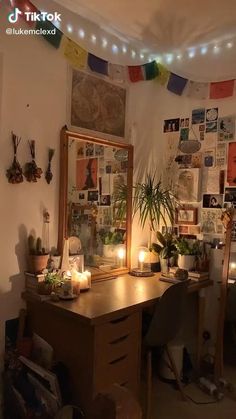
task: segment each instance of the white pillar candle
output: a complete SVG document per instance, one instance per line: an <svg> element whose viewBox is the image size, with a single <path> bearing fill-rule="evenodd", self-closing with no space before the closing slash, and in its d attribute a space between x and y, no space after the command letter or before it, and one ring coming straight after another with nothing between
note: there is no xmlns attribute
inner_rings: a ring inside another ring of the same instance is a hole
<svg viewBox="0 0 236 419"><path fill-rule="evenodd" d="M86 270L86 271L83 272L84 275L86 275L88 283L88 288L91 288L91 272L90 272Z"/></svg>
<svg viewBox="0 0 236 419"><path fill-rule="evenodd" d="M118 255L119 263L120 267L123 267L125 255L125 249L121 247L121 248L118 249Z"/></svg>
<svg viewBox="0 0 236 419"><path fill-rule="evenodd" d="M80 289L83 290L88 288L88 280L87 276L83 273L79 274Z"/></svg>

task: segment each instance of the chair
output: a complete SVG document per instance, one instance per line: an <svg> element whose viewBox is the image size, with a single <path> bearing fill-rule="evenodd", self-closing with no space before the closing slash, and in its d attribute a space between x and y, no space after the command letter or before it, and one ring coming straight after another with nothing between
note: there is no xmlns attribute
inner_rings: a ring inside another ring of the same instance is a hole
<svg viewBox="0 0 236 419"><path fill-rule="evenodd" d="M168 343L175 338L181 326L183 315L188 281L182 281L169 287L164 293L157 303L147 332L144 338L144 344L147 350L147 397L146 418L150 419L151 403L152 373L152 348L157 347L163 347L167 354L171 368L175 376L178 387L184 400L186 400L178 372L172 355L168 347Z"/></svg>

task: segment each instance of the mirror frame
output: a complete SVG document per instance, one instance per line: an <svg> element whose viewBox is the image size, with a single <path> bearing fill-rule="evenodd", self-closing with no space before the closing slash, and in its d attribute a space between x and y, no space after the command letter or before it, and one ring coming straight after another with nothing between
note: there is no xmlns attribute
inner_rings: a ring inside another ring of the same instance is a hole
<svg viewBox="0 0 236 419"><path fill-rule="evenodd" d="M89 142L93 142L101 145L121 148L128 150L128 160L127 183L128 190L127 203L126 228L126 266L122 268L113 269L109 272L105 272L97 274L92 274L92 280L105 279L123 274L129 272L131 260L131 236L132 214L132 199L133 177L133 146L129 144L125 144L120 142L116 142L99 138L68 130L66 125L61 129L60 140L60 171L59 194L59 215L58 238L58 250L60 255L62 255L63 251L64 238L68 238L68 205L67 201L68 189L68 150L69 138L72 138Z"/></svg>

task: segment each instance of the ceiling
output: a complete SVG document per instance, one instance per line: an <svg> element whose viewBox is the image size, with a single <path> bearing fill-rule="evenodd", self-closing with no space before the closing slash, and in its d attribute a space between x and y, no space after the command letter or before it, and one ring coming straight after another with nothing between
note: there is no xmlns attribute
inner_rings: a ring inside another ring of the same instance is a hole
<svg viewBox="0 0 236 419"><path fill-rule="evenodd" d="M202 80L226 79L236 77L236 4L235 0L152 0L121 0L117 1L105 0L57 0L53 1L43 0L35 0L35 4L47 6L50 2L50 9L63 10L63 31L66 31L65 23L72 21L79 26L87 27L90 37L93 32L97 37L96 42L88 43L88 39L81 39L80 43L93 52L102 57L117 62L131 64L146 62L150 59L160 57L166 65L184 76ZM115 44L120 52L124 42L128 50L126 55L116 52L112 55L110 46ZM106 36L108 46L101 48L97 39ZM78 35L73 31L71 37L77 36L78 43ZM203 53L207 48L207 54Z"/></svg>

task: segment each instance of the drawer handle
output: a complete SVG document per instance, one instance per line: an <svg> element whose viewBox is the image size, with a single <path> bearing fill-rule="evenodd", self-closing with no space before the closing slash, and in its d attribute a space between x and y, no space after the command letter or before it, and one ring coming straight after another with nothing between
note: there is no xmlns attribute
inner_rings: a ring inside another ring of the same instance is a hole
<svg viewBox="0 0 236 419"><path fill-rule="evenodd" d="M109 364L111 364L112 365L122 361L127 358L127 354L125 355L124 355L116 359L109 362Z"/></svg>
<svg viewBox="0 0 236 419"><path fill-rule="evenodd" d="M121 342L127 339L129 335L128 333L127 335L125 335L114 340L108 343L111 345L113 345Z"/></svg>
<svg viewBox="0 0 236 419"><path fill-rule="evenodd" d="M110 323L115 324L125 321L129 316L124 316L118 319L111 320Z"/></svg>

